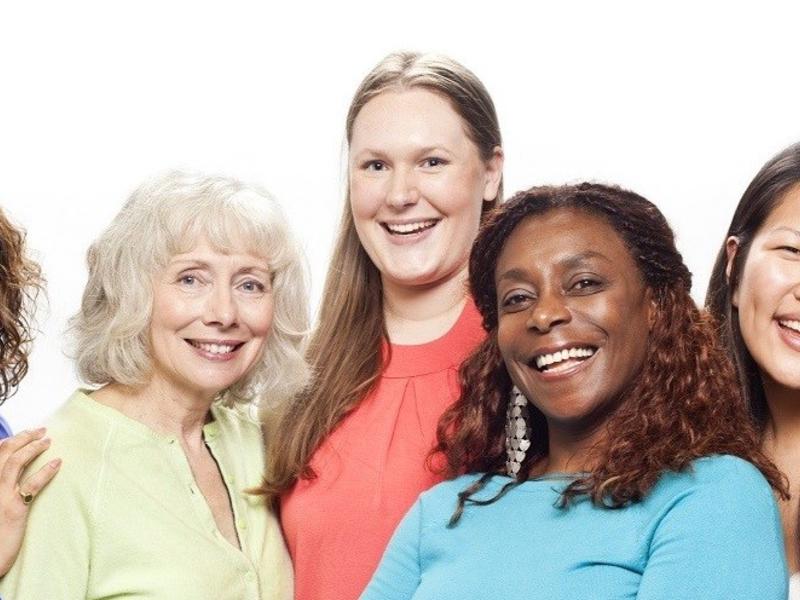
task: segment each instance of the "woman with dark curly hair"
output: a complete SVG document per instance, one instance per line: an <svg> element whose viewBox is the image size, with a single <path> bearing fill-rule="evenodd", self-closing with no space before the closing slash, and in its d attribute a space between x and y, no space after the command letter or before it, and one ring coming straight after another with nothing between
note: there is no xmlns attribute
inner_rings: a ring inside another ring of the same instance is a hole
<svg viewBox="0 0 800 600"><path fill-rule="evenodd" d="M25 255L25 235L8 221L0 209L0 404L16 392L17 387L27 372L31 333L30 319L41 282L40 268ZM30 504L35 496L55 475L60 465L59 459L52 460L24 481L20 481L20 476L25 465L45 450L50 445L43 429L23 432L9 439L10 430L0 416L0 459L0 577L7 572L14 560L22 542Z"/></svg>
<svg viewBox="0 0 800 600"><path fill-rule="evenodd" d="M800 599L800 505L796 499L800 489L800 143L785 149L766 163L748 186L736 209L712 273L706 300L709 310L719 321L723 341L736 365L742 390L760 434L762 449L788 476L792 499L782 499L780 506L788 564L792 575L790 597Z"/></svg>
<svg viewBox="0 0 800 600"><path fill-rule="evenodd" d="M440 420L438 449L444 456L446 474L455 478L423 494L399 527L363 599L496 598L518 597L615 599L698 598L783 600L786 596L786 567L772 487L785 496L785 484L775 466L761 453L742 398L737 394L733 369L708 320L698 310L689 296L691 280L665 218L652 203L633 193L604 185L584 184L577 186L532 188L499 208L479 234L470 258L470 285L488 336L461 368L463 395Z"/></svg>

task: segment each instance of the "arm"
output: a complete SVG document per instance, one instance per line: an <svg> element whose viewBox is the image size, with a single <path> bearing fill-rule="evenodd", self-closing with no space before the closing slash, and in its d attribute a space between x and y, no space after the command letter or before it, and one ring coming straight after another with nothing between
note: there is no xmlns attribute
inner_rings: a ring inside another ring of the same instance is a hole
<svg viewBox="0 0 800 600"><path fill-rule="evenodd" d="M637 596L637 600L663 600L679 598L702 598L706 600L786 600L788 578L779 518L774 498L766 482L756 468L744 461L730 457L719 457L722 467L677 498L658 524L651 543L649 556Z"/></svg>
<svg viewBox="0 0 800 600"><path fill-rule="evenodd" d="M44 437L45 429L23 432L11 438L0 440L0 577L4 576L14 563L24 536L30 505L23 502L23 495L30 494L34 498L55 475L61 463L57 459L51 460L24 480L20 479L24 467L46 449L49 445L49 440Z"/></svg>
<svg viewBox="0 0 800 600"><path fill-rule="evenodd" d="M419 547L420 543L421 519L421 508L420 501L418 499L397 527L377 569L366 589L361 596L360 600L404 600L412 598L418 588L421 576Z"/></svg>

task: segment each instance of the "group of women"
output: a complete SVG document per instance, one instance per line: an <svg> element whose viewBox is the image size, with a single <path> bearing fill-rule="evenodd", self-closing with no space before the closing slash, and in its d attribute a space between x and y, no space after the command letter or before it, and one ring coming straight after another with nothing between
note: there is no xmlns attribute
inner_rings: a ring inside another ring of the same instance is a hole
<svg viewBox="0 0 800 600"><path fill-rule="evenodd" d="M262 189L224 178L170 172L139 187L88 253L89 277L80 310L71 323L75 364L88 388L76 391L43 430L21 433L0 444L0 574L0 594L7 600L38 598L422 599L427 598L622 598L785 599L789 573L800 570L797 493L800 489L800 224L800 146L789 147L765 165L742 197L718 258L703 311L690 298L691 279L665 218L652 203L632 192L601 184L530 188L502 203L503 149L492 99L473 73L446 57L397 52L377 65L356 91L346 122L349 190L316 324L309 338L302 255L276 203ZM21 239L3 231L2 392L5 399L25 373L26 313L39 276L19 253ZM18 258L5 248L11 235Z"/></svg>

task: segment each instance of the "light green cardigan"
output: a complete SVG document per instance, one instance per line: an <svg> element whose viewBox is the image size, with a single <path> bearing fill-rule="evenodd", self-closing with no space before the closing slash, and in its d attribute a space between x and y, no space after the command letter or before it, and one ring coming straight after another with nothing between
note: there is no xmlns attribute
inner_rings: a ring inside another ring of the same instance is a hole
<svg viewBox="0 0 800 600"><path fill-rule="evenodd" d="M15 566L0 582L0 596L9 599L64 600L114 598L178 600L241 600L292 599L292 568L277 519L265 507L262 499L244 492L260 483L264 467L263 446L260 428L230 408L212 407L213 421L204 427L205 440L219 466L230 495L242 551L238 550L221 536L203 495L197 487L178 440L158 433L78 391L58 410L47 425L53 446L30 467L30 471L56 456L64 460L59 474L33 503L24 544Z"/></svg>

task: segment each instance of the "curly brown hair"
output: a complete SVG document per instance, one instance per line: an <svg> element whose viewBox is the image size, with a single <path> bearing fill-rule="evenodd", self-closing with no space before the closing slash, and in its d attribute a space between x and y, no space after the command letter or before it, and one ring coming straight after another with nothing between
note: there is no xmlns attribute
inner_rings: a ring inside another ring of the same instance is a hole
<svg viewBox="0 0 800 600"><path fill-rule="evenodd" d="M657 207L639 195L613 186L585 183L576 186L536 187L519 193L495 211L479 233L469 258L470 288L489 336L461 366L462 397L440 419L437 445L431 457L442 452L446 461L442 471L449 477L478 471L486 474L459 495L459 504L450 524L456 524L466 503L481 505L492 502L529 477L532 467L548 454L548 430L544 415L531 404L532 443L515 481L508 482L497 496L485 502L470 498L495 474L505 473L505 437L506 409L512 384L497 345L498 313L494 269L507 238L523 219L557 209L578 209L603 219L613 227L630 252L654 301L654 317L642 369L607 422L605 441L593 448L591 470L577 478L563 490L560 502L564 508L581 495L598 505L617 508L642 500L664 472L685 470L694 459L715 454L731 454L752 462L783 497L787 494L785 479L759 448L759 437L748 416L747 407L739 391L731 362L716 336L711 317L699 311L690 295L691 275L675 245L673 232Z"/></svg>
<svg viewBox="0 0 800 600"><path fill-rule="evenodd" d="M25 233L11 224L0 208L0 404L15 393L18 385L28 371L28 356L32 339L32 318L36 299L43 283L39 266L25 255Z"/></svg>

